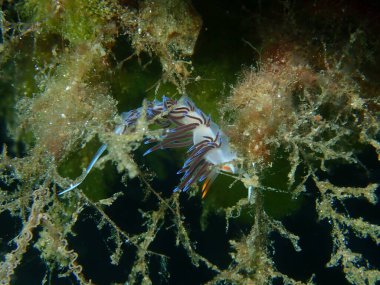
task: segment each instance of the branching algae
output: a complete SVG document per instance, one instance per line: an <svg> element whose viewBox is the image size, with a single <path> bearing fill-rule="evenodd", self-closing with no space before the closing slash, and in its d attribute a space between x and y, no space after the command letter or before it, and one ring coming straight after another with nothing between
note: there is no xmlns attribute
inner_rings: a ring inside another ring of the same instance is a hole
<svg viewBox="0 0 380 285"><path fill-rule="evenodd" d="M354 284L376 284L380 279L379 263L367 252L380 244L380 226L377 217L352 210L351 203L364 203L366 209L376 209L380 150L379 138L380 118L378 75L371 62L378 60L379 44L364 24L349 29L342 10L355 16L352 6L338 7L330 4L328 14L322 6L286 1L272 1L268 10L261 2L223 9L223 17L237 19L245 32L241 45L249 47L249 54L237 80L221 103L209 102L220 108L219 128L188 99L166 99L162 102L146 99L144 94L116 94L109 82L115 74L130 67L136 58L139 64L140 82L133 82L126 76L127 84L146 84L143 72L157 61L161 69L153 96L161 98L162 85L170 85L196 102L202 101L201 95L188 92L202 77L193 82L190 75L198 69L196 45L202 24L211 22L202 3L193 2L204 18L186 1L102 1L94 0L42 1L29 0L16 2L4 1L0 15L1 41L1 122L7 125L0 161L0 218L5 225L1 234L0 284L214 284L325 284L323 266L334 268L337 280ZM324 229L330 245L318 240L312 247L328 248L328 256L312 256L322 267L292 271L285 267L279 241L288 240L296 256L309 250L305 237L295 230L298 220L289 226L287 219L297 214L290 213L281 221L273 216L267 203L285 203L279 197L267 198L269 192L301 200L308 196L315 219L308 222ZM153 163L146 163L139 151L146 141L154 144L147 152L168 148L191 147L182 171L182 180L165 176L176 162L182 161L183 153L174 149L167 158L163 151L150 154ZM232 186L236 194L226 207L218 205L219 213L213 213L201 230L202 205L207 206L213 195L224 196ZM206 194L220 166L232 174L224 187L213 189L203 201L194 181L207 179L201 191ZM93 165L91 158L99 141L103 146L93 162L97 161L91 176L99 176L101 186L80 184ZM117 104L138 105L143 106L119 117ZM162 165L163 178L146 168L152 165ZM117 58L115 51L127 42L125 58ZM89 165L78 180L68 178L76 176L75 171ZM297 16L306 13L312 21L307 24ZM56 195L74 185L79 187L63 195ZM176 184L187 193L172 192ZM369 152L371 157L364 161L359 155ZM252 195L247 198L246 189L253 187ZM198 274L183 278L184 271ZM350 174L341 179L339 169ZM364 241L365 246L354 245L357 240ZM112 171L111 161L119 173ZM88 156L81 153L88 148ZM142 65L147 56L149 63ZM130 100L139 97L138 103Z"/></svg>

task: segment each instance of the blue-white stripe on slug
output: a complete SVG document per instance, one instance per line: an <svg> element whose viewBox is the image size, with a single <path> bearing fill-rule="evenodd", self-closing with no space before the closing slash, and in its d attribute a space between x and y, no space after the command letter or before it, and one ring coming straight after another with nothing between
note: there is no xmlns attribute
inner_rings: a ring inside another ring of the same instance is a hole
<svg viewBox="0 0 380 285"><path fill-rule="evenodd" d="M176 174L183 174L180 184L173 191L187 191L192 184L204 181L201 190L204 198L210 188L210 186L217 176L220 170L235 174L236 172L233 162L236 158L236 153L230 148L228 138L213 121L199 109L195 105L189 98L183 97L177 101L164 96L161 102L156 100L147 103L146 114L147 120L153 120L165 130L161 140L147 139L144 144L157 143L143 154L144 156L159 149L188 147L187 158L182 168ZM143 108L139 108L121 114L124 123L115 129L115 133L120 135L133 130L136 126L136 122L142 115ZM105 150L107 146L102 145L86 170L85 174L81 180L67 189L58 194L60 195L73 189L80 185L100 156Z"/></svg>

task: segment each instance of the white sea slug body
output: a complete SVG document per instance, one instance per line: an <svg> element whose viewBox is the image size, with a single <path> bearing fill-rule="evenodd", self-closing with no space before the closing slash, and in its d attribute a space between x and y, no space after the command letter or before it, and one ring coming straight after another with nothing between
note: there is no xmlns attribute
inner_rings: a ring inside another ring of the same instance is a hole
<svg viewBox="0 0 380 285"><path fill-rule="evenodd" d="M162 101L155 100L151 102L147 102L146 114L147 120L154 120L156 123L164 128L164 133L160 140L150 139L146 140L144 144L153 143L157 143L143 154L146 155L159 149L188 147L188 157L182 168L176 174L183 174L180 184L173 191L186 191L193 183L205 181L202 187L202 198L206 195L212 183L218 174L220 170L236 174L233 162L236 158L236 153L230 148L228 138L213 121L200 110L195 105L189 98L183 97L177 101L164 96ZM137 109L122 113L123 124L115 128L115 133L122 135L136 127L136 122L142 116L143 108ZM86 170L86 174L81 181L60 193L62 194L71 190L78 186L89 172L97 160L108 146L102 145Z"/></svg>

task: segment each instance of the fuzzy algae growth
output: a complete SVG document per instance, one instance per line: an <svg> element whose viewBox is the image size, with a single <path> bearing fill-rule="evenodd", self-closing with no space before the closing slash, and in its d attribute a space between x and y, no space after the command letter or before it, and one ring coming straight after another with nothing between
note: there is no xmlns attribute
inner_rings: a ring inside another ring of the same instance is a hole
<svg viewBox="0 0 380 285"><path fill-rule="evenodd" d="M348 200L367 200L367 208L377 203L377 181L357 155L361 148L369 147L379 156L379 88L360 71L365 55L348 56L351 49L365 49L363 32L358 29L337 43L326 41L311 44L312 29L295 17L297 8L284 1L272 3L275 15L283 14L283 31L278 32L279 20L258 5L255 25L249 24L246 34L253 44L242 41L241 45L252 48L240 58L248 66L256 56L255 67L243 67L237 82L228 81L242 64L226 60L207 63L213 52L197 57L196 43L203 21L210 34L222 27L228 41L228 24L214 25L207 15L246 23L253 20L249 6L243 8L247 17L241 17L239 8L214 5L212 13L207 14L207 5L194 2L202 12L203 20L188 2L180 1L30 1L8 4L2 26L18 28L6 29L2 63L9 74L2 74L1 86L14 92L8 104L15 104L17 112L4 112L9 127L17 120L0 159L0 215L21 226L5 239L10 244L3 247L0 268L0 284L26 284L25 275L39 283L69 282L75 284L180 284L270 284L276 282L287 284L323 284L320 268L291 271L284 269L278 254L281 250L275 235L287 240L297 255L309 250L302 235L298 236L277 218L289 215L301 204L303 195L313 201L312 208L320 225L328 221L328 230L332 245L326 265L337 269L350 284L376 284L380 274L370 256L351 246L349 240L357 237L379 245L380 225L364 217L352 215ZM211 191L215 198L201 202L197 188L189 193L170 193L178 181L169 178L182 154L174 152L144 161L139 152L144 138L160 135L157 127L143 116L138 120L136 130L122 136L112 133L119 120L118 112L144 105L144 81L150 97L161 96L164 90L186 92L204 110L209 110L228 135L240 158L238 163L247 175L220 179ZM55 193L66 188L87 164L97 147L98 140L108 145L108 153L98 162L103 170L93 173L102 183L93 182L60 198ZM357 185L341 185L328 175L334 165L357 165L365 174L364 183ZM29 62L35 62L35 68L22 69L22 58L17 56L18 51L26 52L33 42ZM27 88L12 87L13 82L7 79L12 72L26 75L17 83ZM168 179L157 179L148 163L156 164ZM235 83L228 98L213 95L224 92L226 84ZM255 185L254 192L248 201L244 186ZM194 274L187 281L182 278L183 267ZM34 269L33 258L45 265L41 270ZM107 182L108 173L120 182ZM18 151L17 140L24 145L24 151ZM218 113L212 104L221 108L220 118L215 117ZM19 21L11 17L13 12L21 17ZM124 176L117 175L108 161ZM155 63L142 65L147 58ZM30 263L33 269L23 274ZM115 80L126 81L116 86ZM230 28L231 35L239 31ZM319 15L313 18L319 24ZM216 74L212 79L205 76Z"/></svg>
<svg viewBox="0 0 380 285"><path fill-rule="evenodd" d="M376 136L379 129L379 115L373 107L379 104L378 97L372 97L372 94L364 94L360 87L351 77L338 67L326 66L324 71L316 72L306 60L300 56L298 51L282 45L274 57L264 60L258 69L251 69L244 72L240 81L234 88L233 93L226 104L226 109L234 110L232 117L232 126L229 132L232 141L244 156L246 165L251 165L251 176L260 178L255 186L266 188L268 185L262 170L278 167L278 156L287 156L289 167L287 173L287 187L294 190L292 195L299 195L299 191L305 191L305 182L311 179L315 182L321 198L317 202L317 212L320 220L328 219L332 226L332 235L334 239L334 245L329 266L342 266L346 274L346 279L353 284L375 284L379 276L378 271L370 268L357 267L359 262L366 262L363 255L350 251L345 240L350 236L344 229L349 229L360 238L369 238L379 245L380 226L366 222L361 219L357 220L339 212L333 206L338 200L342 203L351 198L363 197L370 203L375 205L377 201L376 191L379 185L371 182L365 187L340 187L321 179L315 171L328 171L327 163L333 161L341 161L349 164L358 162L353 150L360 145L372 145L378 154L380 150L370 137ZM267 268L272 268L271 262L265 254L256 266ZM252 232L251 241L243 241L243 244L235 244L237 248L257 239L257 233ZM275 229L279 224L272 224L268 221L269 227L281 233L282 229ZM296 240L289 233L284 235L291 240L296 249ZM254 216L266 220L266 214L262 213ZM281 278L287 283L295 283L280 274ZM326 60L334 61L326 55ZM277 274L273 268L272 276Z"/></svg>

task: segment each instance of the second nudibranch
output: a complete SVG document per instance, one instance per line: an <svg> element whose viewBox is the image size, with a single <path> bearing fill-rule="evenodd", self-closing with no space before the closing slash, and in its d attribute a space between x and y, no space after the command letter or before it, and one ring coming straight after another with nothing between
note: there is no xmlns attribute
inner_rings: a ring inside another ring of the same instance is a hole
<svg viewBox="0 0 380 285"><path fill-rule="evenodd" d="M163 97L162 101L155 100L147 103L145 110L147 120L153 120L159 125L163 127L164 132L160 139L147 139L144 144L157 143L143 154L145 155L160 149L188 147L187 158L182 168L176 174L183 174L180 184L173 191L187 191L192 184L199 182L203 182L202 189L202 199L206 195L212 183L217 176L220 170L236 174L236 170L234 166L234 161L236 158L236 154L230 147L228 138L213 121L212 122L210 117L205 115L189 98L183 97L178 101L167 97ZM121 135L134 129L138 120L142 115L144 108L140 108L122 113L123 124L116 127L115 133ZM80 181L60 193L60 195L75 188L81 183L107 147L104 143L99 149L87 168L85 173Z"/></svg>

